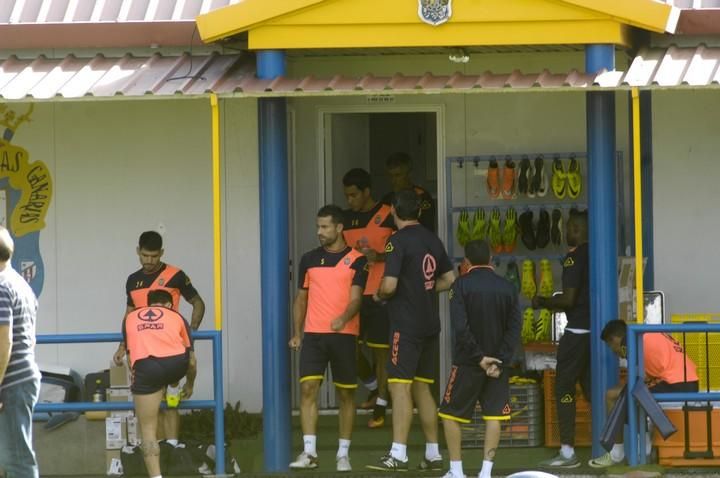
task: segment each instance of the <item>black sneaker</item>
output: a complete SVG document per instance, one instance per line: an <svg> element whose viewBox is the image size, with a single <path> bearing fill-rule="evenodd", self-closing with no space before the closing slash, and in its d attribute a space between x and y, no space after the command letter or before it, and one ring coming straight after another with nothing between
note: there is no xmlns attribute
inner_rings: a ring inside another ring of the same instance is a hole
<svg viewBox="0 0 720 478"><path fill-rule="evenodd" d="M559 246L562 242L562 214L560 209L554 209L552 213L551 240L553 244Z"/></svg>
<svg viewBox="0 0 720 478"><path fill-rule="evenodd" d="M536 248L542 249L546 247L550 241L550 231L551 227L550 220L550 215L545 209L541 209L539 213L539 219L537 224L536 243Z"/></svg>
<svg viewBox="0 0 720 478"><path fill-rule="evenodd" d="M428 471L443 471L443 461L441 457L435 459L429 460L427 458L423 457L422 461L418 464L418 470L423 472Z"/></svg>
<svg viewBox="0 0 720 478"><path fill-rule="evenodd" d="M394 458L389 453L381 458L376 464L366 465L366 468L373 470L395 472L408 472L408 465L407 461L403 462Z"/></svg>
<svg viewBox="0 0 720 478"><path fill-rule="evenodd" d="M536 249L536 237L534 229L533 220L533 211L527 211L522 213L518 219L518 221L521 231L521 239L526 248L531 251Z"/></svg>
<svg viewBox="0 0 720 478"><path fill-rule="evenodd" d="M518 192L527 195L529 191L529 184L531 173L531 164L529 158L525 155L520 162L520 171L518 181Z"/></svg>

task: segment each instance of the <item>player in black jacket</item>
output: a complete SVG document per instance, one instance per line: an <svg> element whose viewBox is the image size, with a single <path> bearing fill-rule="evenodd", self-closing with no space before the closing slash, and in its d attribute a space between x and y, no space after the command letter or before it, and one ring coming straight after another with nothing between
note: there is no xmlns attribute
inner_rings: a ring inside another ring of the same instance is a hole
<svg viewBox="0 0 720 478"><path fill-rule="evenodd" d="M500 421L510 419L508 371L502 365L509 365L520 340L521 320L516 289L510 282L496 274L490 264L490 250L488 242L477 240L468 243L465 248L465 256L470 266L468 272L455 282L450 292L451 320L454 340L452 369L439 411L439 415L443 421L450 458L450 470L444 478L464 478L461 457L461 424L469 424L476 404L480 400L486 425L485 430L484 459L479 478L490 478L494 457L500 440Z"/></svg>

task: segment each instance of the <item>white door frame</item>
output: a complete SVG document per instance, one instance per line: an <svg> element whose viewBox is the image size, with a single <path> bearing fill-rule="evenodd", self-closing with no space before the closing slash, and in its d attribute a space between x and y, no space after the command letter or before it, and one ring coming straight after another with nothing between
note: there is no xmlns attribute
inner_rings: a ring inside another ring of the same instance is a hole
<svg viewBox="0 0 720 478"><path fill-rule="evenodd" d="M333 193L332 151L331 144L332 136L331 123L328 117L333 114L362 113L434 113L436 119L437 169L436 173L437 181L437 208L438 234L441 240L447 245L452 238L447 237L447 221L451 219L446 217L447 203L446 173L445 160L446 154L445 131L445 104L428 104L406 105L385 104L383 105L325 105L317 107L317 132L319 184L318 193L318 204L322 206ZM449 305L447 299L447 294L440 294L440 305L442 328L440 336L440 343L445 345L441 348L440 363L439 377L441 394L450 368L450 332Z"/></svg>

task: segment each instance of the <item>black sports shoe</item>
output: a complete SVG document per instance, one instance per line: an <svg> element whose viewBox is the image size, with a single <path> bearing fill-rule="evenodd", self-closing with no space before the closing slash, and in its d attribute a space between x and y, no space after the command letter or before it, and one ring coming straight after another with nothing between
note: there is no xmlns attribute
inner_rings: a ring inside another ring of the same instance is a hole
<svg viewBox="0 0 720 478"><path fill-rule="evenodd" d="M551 240L554 245L561 245L562 241L562 214L560 209L554 209L552 213L551 228Z"/></svg>
<svg viewBox="0 0 720 478"><path fill-rule="evenodd" d="M533 222L533 211L526 211L520 215L518 222L520 226L521 232L521 239L526 248L531 251L536 249L536 239Z"/></svg>
<svg viewBox="0 0 720 478"><path fill-rule="evenodd" d="M428 471L443 471L443 462L441 456L436 459L430 460L424 457L418 466L418 470L423 472Z"/></svg>
<svg viewBox="0 0 720 478"><path fill-rule="evenodd" d="M408 472L408 463L396 459L389 454L388 454L380 458L380 459L376 464L366 465L366 468L373 470L393 472Z"/></svg>
<svg viewBox="0 0 720 478"><path fill-rule="evenodd" d="M520 166L520 170L518 186L518 192L527 195L529 191L529 184L531 164L529 158L526 156L524 156L521 161Z"/></svg>
<svg viewBox="0 0 720 478"><path fill-rule="evenodd" d="M541 249L545 248L548 244L550 240L550 215L545 209L541 209L539 213L539 218L537 226L536 240L536 244L537 248Z"/></svg>

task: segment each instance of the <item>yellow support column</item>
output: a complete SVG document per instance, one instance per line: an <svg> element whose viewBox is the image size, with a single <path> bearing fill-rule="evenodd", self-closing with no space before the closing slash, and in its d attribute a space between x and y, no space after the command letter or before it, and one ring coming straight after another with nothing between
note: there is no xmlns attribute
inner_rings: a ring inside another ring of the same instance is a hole
<svg viewBox="0 0 720 478"><path fill-rule="evenodd" d="M640 96L637 88L633 88L631 92L632 98L633 151L634 206L635 243L637 308L637 323L644 323L643 249L642 232L642 193L641 170L641 144L640 121Z"/></svg>
<svg viewBox="0 0 720 478"><path fill-rule="evenodd" d="M212 133L211 131L212 155L212 193L213 215L213 256L214 278L214 296L215 330L222 330L222 252L221 229L221 191L220 168L220 130L219 107L217 95L213 92L210 96Z"/></svg>

